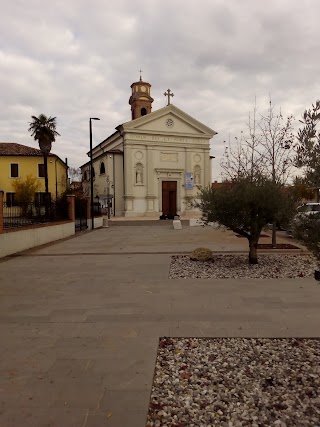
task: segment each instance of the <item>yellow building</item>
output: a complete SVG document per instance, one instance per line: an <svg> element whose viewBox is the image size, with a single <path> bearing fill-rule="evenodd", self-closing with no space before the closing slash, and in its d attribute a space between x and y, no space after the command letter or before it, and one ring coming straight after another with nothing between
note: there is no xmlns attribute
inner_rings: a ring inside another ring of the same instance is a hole
<svg viewBox="0 0 320 427"><path fill-rule="evenodd" d="M4 201L11 206L14 202L14 192L12 182L18 178L24 179L29 175L38 178L41 185L38 191L35 195L35 201L40 201L45 193L44 162L42 152L38 149L15 143L0 143L0 190L4 190ZM61 160L57 155L51 153L48 157L48 180L49 190L52 199L56 199L60 195L67 189L67 171L68 167L66 163Z"/></svg>

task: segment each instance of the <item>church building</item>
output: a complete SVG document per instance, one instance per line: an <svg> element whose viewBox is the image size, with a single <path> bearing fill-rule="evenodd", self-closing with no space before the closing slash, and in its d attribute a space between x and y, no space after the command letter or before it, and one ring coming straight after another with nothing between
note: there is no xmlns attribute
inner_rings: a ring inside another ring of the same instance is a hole
<svg viewBox="0 0 320 427"><path fill-rule="evenodd" d="M188 201L196 197L199 189L211 185L211 171L210 140L217 132L203 124L172 104L171 99L174 96L169 89L165 94L168 99L168 105L152 113L151 85L140 78L139 82L132 83L130 101L132 120L117 126L115 132L92 149L94 185L94 197L98 196L103 207L110 201L113 216L124 216L128 217L143 216L159 217L166 216L170 218L176 215L184 215L188 214L189 205ZM84 187L90 191L90 161L81 167Z"/></svg>

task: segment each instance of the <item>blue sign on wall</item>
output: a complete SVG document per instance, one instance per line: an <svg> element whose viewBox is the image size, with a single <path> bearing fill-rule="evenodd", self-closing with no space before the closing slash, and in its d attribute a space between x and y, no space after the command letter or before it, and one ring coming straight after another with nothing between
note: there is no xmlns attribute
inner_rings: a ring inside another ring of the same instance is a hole
<svg viewBox="0 0 320 427"><path fill-rule="evenodd" d="M185 175L185 189L188 190L192 190L193 188L193 180L192 173L190 172L186 172Z"/></svg>

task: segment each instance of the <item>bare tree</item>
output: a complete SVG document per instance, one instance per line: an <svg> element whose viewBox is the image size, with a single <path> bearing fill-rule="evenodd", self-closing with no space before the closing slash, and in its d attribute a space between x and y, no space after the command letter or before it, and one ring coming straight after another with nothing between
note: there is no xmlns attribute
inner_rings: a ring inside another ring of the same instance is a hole
<svg viewBox="0 0 320 427"><path fill-rule="evenodd" d="M69 167L68 170L68 174L70 181L70 182L77 181L81 181L82 177L82 173L80 168L73 167Z"/></svg>
<svg viewBox="0 0 320 427"><path fill-rule="evenodd" d="M284 118L280 108L277 113L270 97L268 110L266 115L261 115L261 120L259 124L259 129L261 134L260 147L259 147L263 162L263 174L271 178L274 183L279 185L283 185L287 184L292 172L294 165L294 144L293 123L294 119L292 115ZM272 230L272 246L276 248L276 232L277 224L274 220Z"/></svg>
<svg viewBox="0 0 320 427"><path fill-rule="evenodd" d="M246 135L242 130L241 133L240 138L235 137L235 143L231 145L230 134L228 144L226 144L224 154L220 165L223 171L223 179L230 179L248 177L253 178L258 173L260 173L263 166L263 159L259 150L259 146L261 142L261 135L259 132L259 128L260 122L257 113L256 99L253 105L253 111L249 112L248 121L246 125L248 133Z"/></svg>
<svg viewBox="0 0 320 427"><path fill-rule="evenodd" d="M229 138L229 144L226 148L221 164L225 179L232 179L244 177L255 177L258 173L271 180L276 185L283 186L287 183L292 171L294 155L293 116L290 116L285 119L282 114L280 109L278 113L275 112L275 108L270 99L268 109L265 115L258 113L258 109L255 101L253 105L253 110L249 115L246 135L242 131L240 138L235 137L236 143L232 146ZM276 221L273 222L272 241L273 247L276 247Z"/></svg>

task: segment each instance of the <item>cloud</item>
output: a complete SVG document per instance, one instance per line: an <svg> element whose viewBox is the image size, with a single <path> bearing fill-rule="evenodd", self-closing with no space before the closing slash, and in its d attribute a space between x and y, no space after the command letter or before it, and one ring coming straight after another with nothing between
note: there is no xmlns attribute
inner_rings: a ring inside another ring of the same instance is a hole
<svg viewBox="0 0 320 427"><path fill-rule="evenodd" d="M271 0L267 3L250 0L239 1L203 0L197 3L191 0L182 0L154 2L145 0L108 2L101 0L86 1L82 0L57 1L52 4L45 4L39 0L17 1L2 5L2 22L0 33L1 140L37 146L28 133L28 124L31 115L42 113L56 117L61 138L57 139L53 150L63 158L67 157L71 166L77 166L87 161L89 116L98 116L102 121L94 123L93 139L96 144L112 133L117 125L130 120L130 84L138 79L140 66L143 70L143 78L152 84L153 111L165 105L164 91L169 87L175 92L174 104L218 132L212 143L212 153L216 156L214 178L219 176L219 160L223 151L223 141L243 130L255 97L262 110L266 107L269 93L277 106L281 106L284 114L293 114L297 117L317 99L319 93L318 72L320 68L318 26L320 3L316 0L301 2L297 0Z"/></svg>

